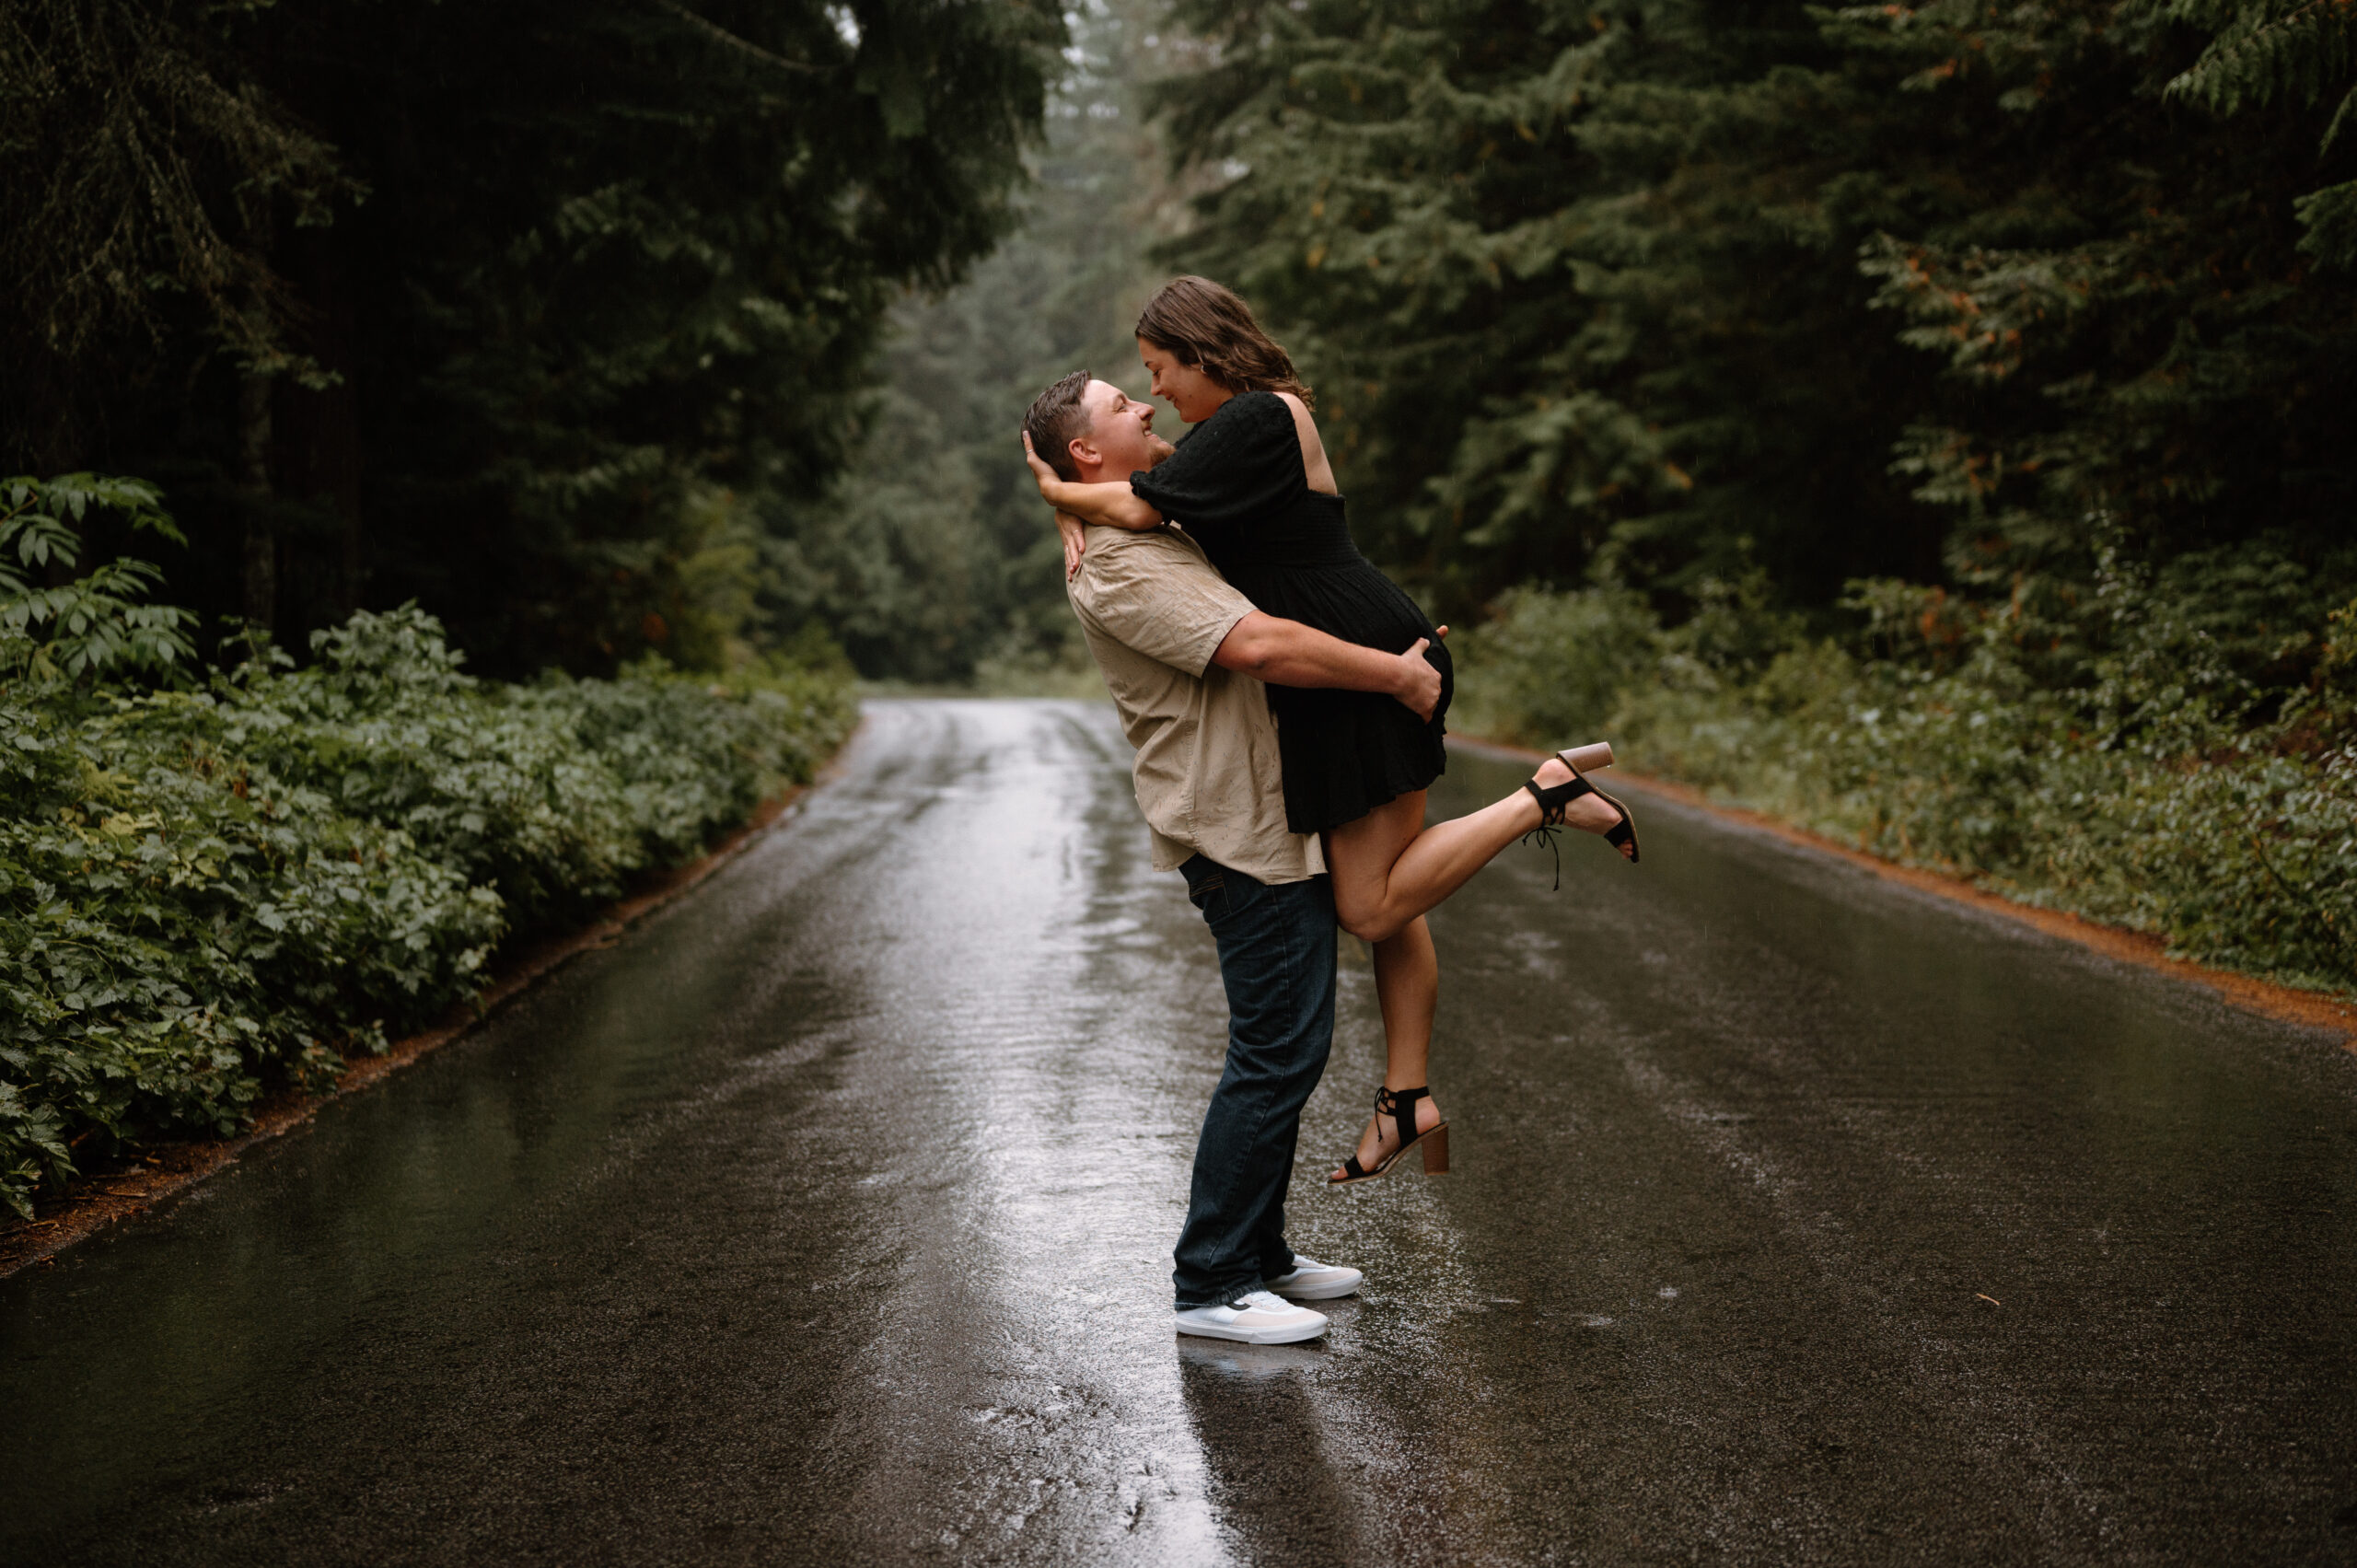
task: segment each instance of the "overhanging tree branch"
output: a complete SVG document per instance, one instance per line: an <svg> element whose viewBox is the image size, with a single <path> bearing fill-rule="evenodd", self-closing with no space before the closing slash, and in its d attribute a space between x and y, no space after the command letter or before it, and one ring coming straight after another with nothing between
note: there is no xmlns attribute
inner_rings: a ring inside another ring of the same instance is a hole
<svg viewBox="0 0 2357 1568"><path fill-rule="evenodd" d="M652 0L657 7L675 16L709 39L734 52L747 55L770 65L797 73L816 75L822 74L831 68L787 58L751 42L714 23L674 0Z"/></svg>

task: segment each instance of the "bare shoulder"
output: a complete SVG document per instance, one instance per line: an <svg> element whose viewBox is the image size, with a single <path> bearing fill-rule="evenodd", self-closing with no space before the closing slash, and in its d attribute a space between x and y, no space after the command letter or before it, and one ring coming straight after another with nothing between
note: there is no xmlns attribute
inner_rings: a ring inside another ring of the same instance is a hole
<svg viewBox="0 0 2357 1568"><path fill-rule="evenodd" d="M1278 391L1277 395L1291 412L1301 448L1305 473L1311 488L1329 494L1338 494L1338 487L1312 412L1298 394Z"/></svg>

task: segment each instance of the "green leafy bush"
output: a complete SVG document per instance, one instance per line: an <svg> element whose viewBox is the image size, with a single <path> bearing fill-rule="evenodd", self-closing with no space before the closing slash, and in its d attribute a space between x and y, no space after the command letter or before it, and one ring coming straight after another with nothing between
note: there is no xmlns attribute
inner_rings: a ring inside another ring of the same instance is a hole
<svg viewBox="0 0 2357 1568"><path fill-rule="evenodd" d="M1450 640L1458 672L1457 721L1480 733L1567 738L1553 744L1571 744L1570 737L1601 736L1627 691L1646 679L1660 656L1661 633L1655 613L1640 594L1608 587L1565 594L1519 587L1501 596L1494 619L1478 632Z"/></svg>
<svg viewBox="0 0 2357 1568"><path fill-rule="evenodd" d="M159 493L144 482L77 473L41 482L19 478L0 482L0 676L29 674L47 683L102 672L117 666L163 668L189 659L193 650L187 633L193 618L180 609L144 602L161 578L153 563L127 558L106 563L79 578L53 586L37 584L29 574L70 571L79 562L79 524L91 509L119 513L137 530L152 530L180 544L186 541L161 508Z"/></svg>
<svg viewBox="0 0 2357 1568"><path fill-rule="evenodd" d="M435 619L410 608L315 634L308 668L267 647L236 668L190 672L179 625L123 593L152 580L118 563L62 591L85 617L18 615L29 592L21 575L0 589L0 1197L24 1214L41 1179L66 1176L84 1140L109 1153L162 1135L234 1132L273 1084L313 1082L473 992L485 960L504 936L568 920L621 892L634 874L688 859L784 782L807 779L853 722L848 685L838 673L784 667L717 683L647 662L612 681L482 682L465 675ZM31 482L17 482L17 516L40 516L51 552L72 539ZM141 666L183 671L174 685L105 683L104 676ZM28 567L24 527L0 540Z"/></svg>
<svg viewBox="0 0 2357 1568"><path fill-rule="evenodd" d="M1887 857L1973 877L2011 897L2160 935L2185 956L2316 988L2357 991L2357 603L2332 609L2328 594L2346 571L2309 572L2258 545L2142 573L2112 561L2094 595L2076 605L1979 607L1897 583L1853 583L1851 604L1867 617L1860 646L1806 636L1766 609L1762 585L1706 585L1691 620L1665 631L1633 597L1610 588L1511 596L1498 620L1463 637L1469 726L1543 745L1609 736L1628 765L1678 779ZM1592 693L1618 684L1605 723ZM1627 649L1646 655L1631 678Z"/></svg>

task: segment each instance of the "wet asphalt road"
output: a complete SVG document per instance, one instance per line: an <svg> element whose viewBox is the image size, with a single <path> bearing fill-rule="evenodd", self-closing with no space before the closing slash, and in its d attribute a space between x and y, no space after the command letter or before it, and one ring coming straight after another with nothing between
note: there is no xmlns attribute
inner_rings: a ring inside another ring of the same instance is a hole
<svg viewBox="0 0 2357 1568"><path fill-rule="evenodd" d="M2357 1562L2357 1060L2332 1040L1678 807L1646 802L1641 868L1576 841L1554 896L1543 852L1512 851L1435 919L1446 983L1434 1063L1458 1174L1322 1191L1380 1073L1371 976L1349 942L1336 1060L1311 1111L1294 1209L1296 1245L1369 1272L1324 1346L1242 1349L1173 1339L1167 1260L1225 1021L1211 945L1174 875L1152 873L1109 708L1061 703L877 703L838 782L695 894L528 994L482 1030L248 1159L177 1205L0 1284L0 1559L19 1563L1026 1562L1089 1563ZM1512 784L1513 768L1461 756L1437 805L1451 811Z"/></svg>

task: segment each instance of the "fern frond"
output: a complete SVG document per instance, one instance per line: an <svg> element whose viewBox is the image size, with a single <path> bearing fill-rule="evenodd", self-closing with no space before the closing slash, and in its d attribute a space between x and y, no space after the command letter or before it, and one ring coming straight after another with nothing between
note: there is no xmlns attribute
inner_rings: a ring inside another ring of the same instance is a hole
<svg viewBox="0 0 2357 1568"><path fill-rule="evenodd" d="M2298 248L2327 266L2347 267L2357 263L2357 180L2321 189L2297 200L2293 208L2306 230Z"/></svg>
<svg viewBox="0 0 2357 1568"><path fill-rule="evenodd" d="M2168 94L2200 102L2220 113L2232 114L2249 105L2264 105L2285 98L2309 108L2340 85L2357 56L2357 8L2340 0L2246 0L2240 5L2220 6L2210 0L2181 0L2171 11L2180 20L2219 26L2219 32L2194 64L2168 84Z"/></svg>
<svg viewBox="0 0 2357 1568"><path fill-rule="evenodd" d="M2343 98L2332 120L2328 124L2320 145L2320 151L2329 151L2336 139L2345 127L2357 122L2357 87L2353 87Z"/></svg>

